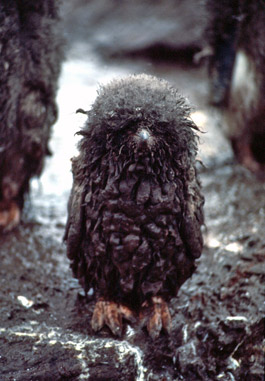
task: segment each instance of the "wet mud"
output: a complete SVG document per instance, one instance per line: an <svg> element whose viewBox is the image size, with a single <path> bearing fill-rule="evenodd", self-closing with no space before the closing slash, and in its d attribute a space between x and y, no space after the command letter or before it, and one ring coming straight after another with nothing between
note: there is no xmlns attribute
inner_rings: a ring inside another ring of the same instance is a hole
<svg viewBox="0 0 265 381"><path fill-rule="evenodd" d="M0 236L0 377L2 381L16 380L139 380L264 380L264 358L265 204L265 185L235 162L229 145L221 133L222 115L208 105L208 82L206 68L155 62L148 59L106 61L97 55L88 44L84 53L83 45L76 44L69 47L66 60L63 66L58 96L59 119L54 128L50 146L54 155L46 161L46 166L41 178L32 181L30 194L26 203L21 225L13 231ZM70 158L75 154L78 137L74 135L84 122L85 116L74 112L79 108L88 109L95 99L98 83L107 83L114 77L141 72L153 74L168 80L186 96L194 107L192 116L201 129L199 157L204 164L198 166L206 202L205 207L206 224L204 230L205 247L194 274L181 288L177 297L170 302L173 325L171 336L161 335L155 342L137 325L125 325L123 338L117 340L106 327L96 335L91 330L90 323L94 302L91 295L86 296L70 271L65 246L62 241L66 219L67 202L72 182Z"/></svg>

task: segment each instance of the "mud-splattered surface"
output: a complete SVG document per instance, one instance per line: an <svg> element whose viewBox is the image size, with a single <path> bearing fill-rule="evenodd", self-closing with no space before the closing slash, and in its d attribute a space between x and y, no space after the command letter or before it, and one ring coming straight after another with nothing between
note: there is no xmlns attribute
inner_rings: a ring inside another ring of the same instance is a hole
<svg viewBox="0 0 265 381"><path fill-rule="evenodd" d="M229 146L220 133L221 116L209 108L207 101L207 77L205 68L181 67L175 64L154 64L150 61L103 61L87 46L84 54L83 43L69 50L63 68L58 96L60 114L50 146L54 154L46 163L46 167L41 179L33 181L31 195L25 209L23 222L14 232L0 236L0 380L121 380L263 380L264 353L262 349L264 329L265 233L265 185L234 163ZM187 95L195 109L194 119L206 133L201 134L200 157L206 166L199 168L206 201L205 210L206 220L204 253L198 262L197 272L182 287L177 298L172 301L170 308L173 319L173 331L170 338L162 336L154 342L137 326L125 326L123 339L116 340L106 328L97 335L93 335L89 323L94 303L85 299L82 289L72 277L62 240L66 218L66 205L71 186L70 157L76 153L76 143L79 139L73 135L84 122L84 116L75 114L76 108L88 109L94 100L98 84L108 82L111 78L131 73L146 72L167 79L177 86L182 94Z"/></svg>

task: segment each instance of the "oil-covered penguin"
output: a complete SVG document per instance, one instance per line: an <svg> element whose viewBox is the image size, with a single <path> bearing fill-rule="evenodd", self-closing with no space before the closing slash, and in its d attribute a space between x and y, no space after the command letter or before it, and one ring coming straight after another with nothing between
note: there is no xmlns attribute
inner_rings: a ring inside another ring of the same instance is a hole
<svg viewBox="0 0 265 381"><path fill-rule="evenodd" d="M210 60L210 68L211 86L210 99L213 104L221 106L225 117L224 130L231 143L235 156L241 164L261 178L265 179L265 47L265 2L261 0L225 0L219 1L207 0L207 6L209 14L209 23L207 33L209 43L213 50L213 54Z"/></svg>
<svg viewBox="0 0 265 381"><path fill-rule="evenodd" d="M56 95L57 85L63 53L63 46L60 30L58 1L52 0L43 1L39 0L8 0L0 2L0 230L9 230L19 223L25 195L28 190L31 177L35 175L40 175L46 155L49 154L48 143L51 128L57 117Z"/></svg>
<svg viewBox="0 0 265 381"><path fill-rule="evenodd" d="M190 117L190 110L185 99L166 81L142 74L129 76L123 79L115 80L108 85L100 89L99 94L91 110L87 112L87 122L80 132L82 136L79 145L80 154L72 159L73 184L68 206L68 220L65 235L67 246L67 254L71 261L71 268L85 290L93 288L96 301L91 323L94 331L98 331L106 324L114 334L122 335L122 318L133 322L138 317L147 329L152 338L156 338L162 329L169 333L171 328L171 319L168 304L171 298L176 296L180 287L192 274L195 268L195 260L201 255L203 244L201 229L203 222L203 207L204 201L196 168L197 138L197 128Z"/></svg>

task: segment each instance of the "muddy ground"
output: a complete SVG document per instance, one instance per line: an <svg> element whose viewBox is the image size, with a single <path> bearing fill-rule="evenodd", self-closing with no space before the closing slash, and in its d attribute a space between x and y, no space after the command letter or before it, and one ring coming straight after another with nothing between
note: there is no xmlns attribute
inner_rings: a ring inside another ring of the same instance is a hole
<svg viewBox="0 0 265 381"><path fill-rule="evenodd" d="M66 60L63 66L58 95L60 115L50 145L54 155L47 162L41 178L32 181L31 192L26 204L22 223L15 231L0 236L0 380L37 380L210 380L263 380L264 352L262 348L264 337L265 211L265 184L257 181L252 175L235 163L229 145L221 134L222 116L208 105L208 80L205 66L195 67L188 63L155 61L149 57L113 59L113 35L107 34L106 25L97 24L103 35L109 37L109 56L100 54L99 44L87 40L83 37L85 21L82 17L85 2L77 1L76 11L64 9L65 29L69 44L66 50ZM167 79L189 98L194 108L193 117L203 132L200 137L200 158L204 164L199 169L206 201L205 208L206 226L204 230L205 246L194 275L182 287L178 296L170 304L173 321L173 329L171 337L163 336L154 341L137 326L125 326L123 339L115 339L107 328L96 335L91 331L90 322L94 301L86 298L81 288L71 274L65 248L62 240L66 218L66 205L71 186L70 157L76 153L76 144L78 140L74 135L84 121L83 115L76 115L75 110L80 107L88 110L95 97L98 84L108 82L112 77L141 72L149 73ZM201 40L198 35L189 39L186 46L198 47ZM78 24L80 31L71 34L72 19ZM152 46L157 48L157 44L148 42L146 46Z"/></svg>

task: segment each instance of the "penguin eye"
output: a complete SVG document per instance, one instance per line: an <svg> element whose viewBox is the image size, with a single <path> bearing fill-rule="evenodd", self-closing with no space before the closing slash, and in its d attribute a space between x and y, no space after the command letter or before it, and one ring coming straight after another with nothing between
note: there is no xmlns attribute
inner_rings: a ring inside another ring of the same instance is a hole
<svg viewBox="0 0 265 381"><path fill-rule="evenodd" d="M133 119L132 120L128 120L121 124L119 128L119 131L125 131L123 132L128 131L135 132L137 130L138 126L137 124L137 120Z"/></svg>

